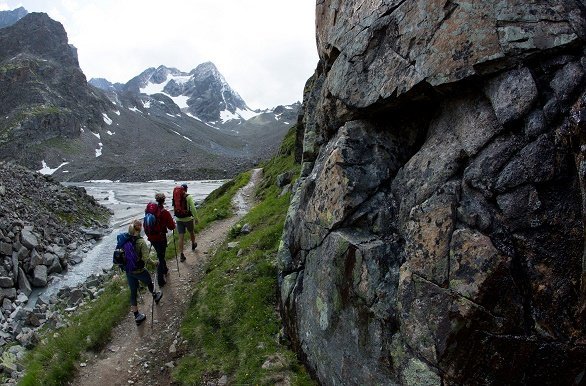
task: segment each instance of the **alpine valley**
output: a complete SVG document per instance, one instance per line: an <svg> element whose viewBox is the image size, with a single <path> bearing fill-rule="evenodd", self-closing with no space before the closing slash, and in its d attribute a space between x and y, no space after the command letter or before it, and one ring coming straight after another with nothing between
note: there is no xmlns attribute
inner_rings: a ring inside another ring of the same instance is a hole
<svg viewBox="0 0 586 386"><path fill-rule="evenodd" d="M70 45L63 26L43 13L28 13L23 7L12 11L0 12L0 160L12 160L33 170L39 170L61 181L79 181L93 179L104 179L128 181L143 181L157 179L187 179L228 178L273 155L289 128L297 122L300 103L263 110L252 110L229 85L213 63L202 63L189 72L163 66L147 69L125 84L113 84L105 79L92 79L88 82L79 65L76 48Z"/></svg>

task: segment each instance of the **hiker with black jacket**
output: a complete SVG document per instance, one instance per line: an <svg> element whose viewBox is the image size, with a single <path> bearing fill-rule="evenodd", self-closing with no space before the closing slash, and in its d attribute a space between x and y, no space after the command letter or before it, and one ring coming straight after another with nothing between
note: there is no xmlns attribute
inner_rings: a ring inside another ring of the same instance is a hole
<svg viewBox="0 0 586 386"><path fill-rule="evenodd" d="M125 269L130 291L130 296L131 310L134 315L136 324L140 325L146 318L145 314L139 312L137 305L137 294L139 286L139 282L146 284L150 293L152 294L154 301L158 304L163 295L161 291L155 292L153 283L150 275L145 266L145 260L149 254L149 249L145 240L141 237L142 223L138 220L134 220L130 225L128 229L128 234L134 246L134 251L136 255L136 261L132 266L126 265ZM128 254L127 247L125 249L126 256Z"/></svg>
<svg viewBox="0 0 586 386"><path fill-rule="evenodd" d="M167 243L167 230L173 231L176 227L175 223L169 211L164 206L166 197L164 193L155 193L155 200L158 206L156 217L156 225L152 232L147 232L147 237L157 254L158 261L157 272L157 282L159 287L163 287L166 283L165 275L168 273L168 269L165 258Z"/></svg>

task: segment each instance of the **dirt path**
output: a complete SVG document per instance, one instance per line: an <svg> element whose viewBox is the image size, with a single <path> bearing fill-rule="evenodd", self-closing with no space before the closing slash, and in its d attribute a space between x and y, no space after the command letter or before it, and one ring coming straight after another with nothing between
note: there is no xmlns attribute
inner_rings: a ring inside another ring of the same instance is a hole
<svg viewBox="0 0 586 386"><path fill-rule="evenodd" d="M169 272L167 285L163 289L164 296L159 304L154 306L154 323L151 328L151 311L152 299L150 294L143 294L143 300L139 300L139 310L147 315L147 321L137 327L131 314L113 329L111 341L104 350L80 362L78 374L70 385L97 385L102 386L135 385L172 385L170 372L183 349L179 336L179 327L184 313L192 296L195 286L202 276L207 260L225 239L228 230L251 208L254 189L258 184L262 174L261 169L255 169L248 185L241 189L235 197L233 203L237 214L230 218L216 222L195 237L199 247L192 253L188 245L185 249L186 261L179 263L179 274L175 260L168 262Z"/></svg>

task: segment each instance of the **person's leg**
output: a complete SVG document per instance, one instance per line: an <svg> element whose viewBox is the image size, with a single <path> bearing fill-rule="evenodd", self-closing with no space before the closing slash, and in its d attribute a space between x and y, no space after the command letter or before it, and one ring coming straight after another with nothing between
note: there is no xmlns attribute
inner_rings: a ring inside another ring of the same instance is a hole
<svg viewBox="0 0 586 386"><path fill-rule="evenodd" d="M140 274L136 275L137 279L141 281L147 285L149 292L152 292L151 293L157 304L160 300L162 296L162 291L155 292L154 289L154 285L151 276L147 270L145 268Z"/></svg>
<svg viewBox="0 0 586 386"><path fill-rule="evenodd" d="M130 297L131 311L134 313L138 311L137 306L137 297L138 285L139 285L138 281L132 274L128 273L126 275L130 291Z"/></svg>
<svg viewBox="0 0 586 386"><path fill-rule="evenodd" d="M184 244L183 246L184 240L184 235L186 231L186 227L184 222L180 221L177 221L178 242L181 259L181 261L185 261L184 248Z"/></svg>
<svg viewBox="0 0 586 386"><path fill-rule="evenodd" d="M131 311L133 312L136 324L138 325L142 323L146 318L146 316L138 311L137 302L137 296L139 281L135 275L130 273L126 273L127 279L130 290L130 295Z"/></svg>
<svg viewBox="0 0 586 386"><path fill-rule="evenodd" d="M186 227L189 232L192 246L192 252L197 246L197 242L196 244L195 240L194 222L190 221L186 223Z"/></svg>
<svg viewBox="0 0 586 386"><path fill-rule="evenodd" d="M134 275L135 277L146 285L147 285L149 292L153 293L154 291L154 286L151 277L149 273L145 268L143 271L139 273Z"/></svg>
<svg viewBox="0 0 586 386"><path fill-rule="evenodd" d="M164 275L167 274L168 270L166 263L165 257L165 253L167 245L166 240L158 242L153 242L152 244L157 254L158 261L157 272L157 282L161 287L165 285L166 281Z"/></svg>

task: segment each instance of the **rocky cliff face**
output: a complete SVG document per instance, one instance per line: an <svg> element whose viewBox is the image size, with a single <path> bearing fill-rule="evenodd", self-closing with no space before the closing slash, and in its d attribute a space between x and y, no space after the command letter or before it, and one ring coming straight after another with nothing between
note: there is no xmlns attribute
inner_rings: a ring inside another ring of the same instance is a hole
<svg viewBox="0 0 586 386"><path fill-rule="evenodd" d="M32 13L26 15L12 26L0 29L0 113L2 117L0 124L0 160L13 159L31 168L39 168L43 159L61 163L67 152L64 148L72 148L71 152L77 155L93 154L95 144L81 140L81 134L84 129L96 130L102 123L102 112L109 108L107 99L99 96L87 85L85 76L79 67L76 49L68 43L67 35L62 25L42 13Z"/></svg>
<svg viewBox="0 0 586 386"><path fill-rule="evenodd" d="M323 0L317 2L317 40L320 62L307 87L304 104L302 159L304 167L288 215L279 255L282 316L292 343L323 384L578 384L585 381L586 348L584 214L586 209L585 68L586 6L583 1L497 2L379 0L370 2Z"/></svg>
<svg viewBox="0 0 586 386"><path fill-rule="evenodd" d="M24 7L20 7L10 11L0 11L0 28L3 28L12 25L25 16L28 12Z"/></svg>

